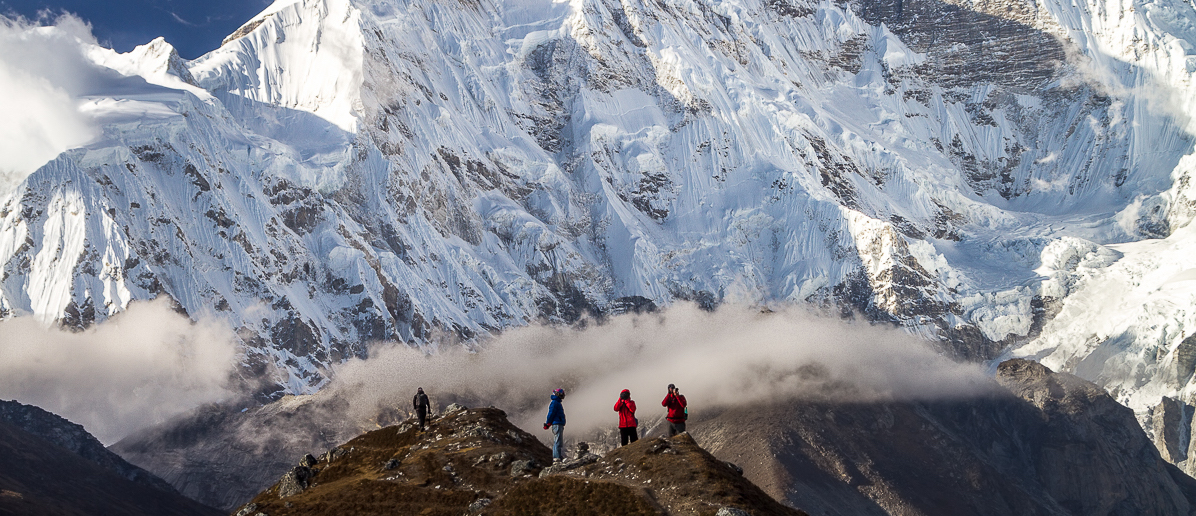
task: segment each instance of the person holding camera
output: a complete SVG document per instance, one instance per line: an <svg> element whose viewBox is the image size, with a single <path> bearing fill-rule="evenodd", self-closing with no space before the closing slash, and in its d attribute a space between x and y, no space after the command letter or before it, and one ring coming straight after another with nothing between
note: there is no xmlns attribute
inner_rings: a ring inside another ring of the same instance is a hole
<svg viewBox="0 0 1196 516"><path fill-rule="evenodd" d="M635 416L636 406L635 402L631 399L629 389L624 389L620 394L619 399L614 406L614 411L619 412L619 428L621 440L621 445L625 446L630 443L638 440L637 429L638 421Z"/></svg>
<svg viewBox="0 0 1196 516"><path fill-rule="evenodd" d="M662 402L662 406L668 408L666 419L668 423L668 437L672 437L678 434L686 431L687 411L687 402L685 397L679 391L674 384L668 384L668 393Z"/></svg>

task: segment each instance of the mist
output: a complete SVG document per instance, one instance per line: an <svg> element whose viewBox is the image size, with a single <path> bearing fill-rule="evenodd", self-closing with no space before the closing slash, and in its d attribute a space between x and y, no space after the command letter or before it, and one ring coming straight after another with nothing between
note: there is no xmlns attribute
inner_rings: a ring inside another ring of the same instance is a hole
<svg viewBox="0 0 1196 516"><path fill-rule="evenodd" d="M0 113L4 113L0 126L0 193L7 190L63 151L86 143L99 134L91 118L79 111L79 96L86 93L89 81L105 72L84 55L84 46L96 44L89 26L77 17L65 15L42 27L37 22L0 16L0 93Z"/></svg>
<svg viewBox="0 0 1196 516"><path fill-rule="evenodd" d="M46 409L83 426L105 444L110 444L136 430L163 422L172 417L189 412L201 404L219 401L229 395L229 381L235 368L238 350L234 335L225 322L194 322L172 310L169 301L161 299L156 301L130 304L126 311L85 331L77 332L48 327L30 315L0 321L0 399L12 399Z"/></svg>
<svg viewBox="0 0 1196 516"><path fill-rule="evenodd" d="M681 304L659 313L621 316L583 329L543 326L513 329L487 343L476 353L457 348L430 355L406 346L380 346L367 360L354 359L339 366L326 394L348 401L351 418L362 422L386 407L407 410L416 387L424 387L436 406L459 400L469 405L494 405L507 411L518 426L537 431L544 420L552 388L566 389L565 407L570 431L583 433L616 426L617 416L612 407L622 389L630 389L641 421L664 416L660 402L671 382L687 397L691 418L701 418L701 412L757 403L803 400L852 401L917 400L967 397L987 392L992 384L978 365L954 362L937 354L926 342L894 327L822 317L799 308L767 313L744 307L725 306L711 314L689 304Z"/></svg>

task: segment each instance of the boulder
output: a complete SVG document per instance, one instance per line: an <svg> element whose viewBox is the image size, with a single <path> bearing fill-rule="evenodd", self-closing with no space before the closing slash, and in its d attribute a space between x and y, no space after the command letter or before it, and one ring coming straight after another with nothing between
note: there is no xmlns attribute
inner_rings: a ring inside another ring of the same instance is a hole
<svg viewBox="0 0 1196 516"><path fill-rule="evenodd" d="M309 468L313 467L318 464L318 460L311 454L307 454L300 460L299 465Z"/></svg>
<svg viewBox="0 0 1196 516"><path fill-rule="evenodd" d="M598 455L586 452L579 453L577 458L567 461L554 464L541 470L539 476L542 478L554 474L579 468L597 462L600 458Z"/></svg>
<svg viewBox="0 0 1196 516"><path fill-rule="evenodd" d="M517 460L512 462L511 467L511 477L518 477L523 475L532 473L537 466L536 461L529 459L525 460Z"/></svg>
<svg viewBox="0 0 1196 516"><path fill-rule="evenodd" d="M724 465L725 464L739 475L743 475L744 471L743 468L729 461L724 461Z"/></svg>
<svg viewBox="0 0 1196 516"><path fill-rule="evenodd" d="M283 475L279 482L279 497L284 498L298 494L307 488L312 475L312 470L305 466L300 465Z"/></svg>
<svg viewBox="0 0 1196 516"><path fill-rule="evenodd" d="M490 505L491 501L489 498L482 498L475 501L469 505L469 511L473 513L479 512L486 508L486 507Z"/></svg>

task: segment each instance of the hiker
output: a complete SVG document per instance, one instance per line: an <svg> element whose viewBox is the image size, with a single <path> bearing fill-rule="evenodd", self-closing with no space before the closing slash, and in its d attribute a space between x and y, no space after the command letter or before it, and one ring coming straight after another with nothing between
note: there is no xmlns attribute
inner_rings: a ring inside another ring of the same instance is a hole
<svg viewBox="0 0 1196 516"><path fill-rule="evenodd" d="M547 430L551 427L552 433L554 438L552 447L554 463L563 462L563 428L566 422L565 415L561 401L565 398L565 391L559 388L553 391L544 429Z"/></svg>
<svg viewBox="0 0 1196 516"><path fill-rule="evenodd" d="M416 394L413 398L413 405L417 415L420 429L422 431L426 430L426 418L430 408L429 400L422 387L419 387Z"/></svg>
<svg viewBox="0 0 1196 516"><path fill-rule="evenodd" d="M666 417L668 424L668 437L672 437L678 434L686 431L687 409L687 403L686 399L673 384L668 384L668 393L662 402L662 406L667 407L668 411Z"/></svg>
<svg viewBox="0 0 1196 516"><path fill-rule="evenodd" d="M636 406L635 402L631 399L629 389L624 389L620 394L619 399L614 406L614 411L619 412L619 428L621 441L621 445L625 446L631 442L636 442L638 439L637 431L638 421L635 416Z"/></svg>

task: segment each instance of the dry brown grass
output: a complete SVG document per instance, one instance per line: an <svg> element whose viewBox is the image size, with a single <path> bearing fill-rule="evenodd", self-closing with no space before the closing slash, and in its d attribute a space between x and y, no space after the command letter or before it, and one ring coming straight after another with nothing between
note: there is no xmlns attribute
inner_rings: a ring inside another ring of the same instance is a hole
<svg viewBox="0 0 1196 516"><path fill-rule="evenodd" d="M493 504L484 514L498 516L527 515L558 516L593 516L614 515L637 516L657 516L665 513L653 503L645 492L615 482L605 481L592 481L564 476L549 476L518 485Z"/></svg>
<svg viewBox="0 0 1196 516"><path fill-rule="evenodd" d="M805 513L779 503L724 462L714 457L703 449L686 432L670 439L662 438L642 439L629 445L614 449L599 461L576 473L591 479L617 481L630 487L645 489L667 514L686 514L713 515L720 507L727 506L743 509L754 515L798 516Z"/></svg>

